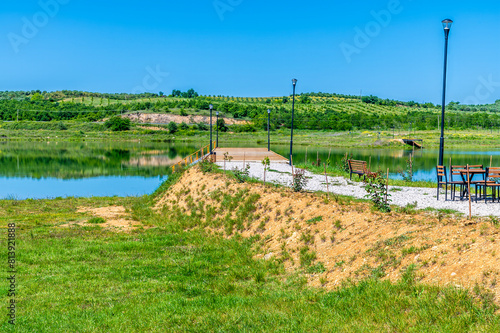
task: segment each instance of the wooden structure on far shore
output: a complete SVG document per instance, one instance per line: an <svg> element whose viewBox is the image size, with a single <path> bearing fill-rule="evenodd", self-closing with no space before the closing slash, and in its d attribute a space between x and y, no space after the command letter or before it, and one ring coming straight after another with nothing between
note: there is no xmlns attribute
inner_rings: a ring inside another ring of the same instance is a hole
<svg viewBox="0 0 500 333"><path fill-rule="evenodd" d="M403 141L404 143L414 147L417 148L421 149L424 147L422 146L423 140L421 139L403 139ZM420 142L422 143L417 143Z"/></svg>

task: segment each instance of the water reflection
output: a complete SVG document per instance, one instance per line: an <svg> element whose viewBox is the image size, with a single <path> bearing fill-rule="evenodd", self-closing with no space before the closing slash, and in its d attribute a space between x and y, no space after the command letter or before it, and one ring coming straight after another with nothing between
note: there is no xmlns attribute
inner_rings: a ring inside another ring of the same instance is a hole
<svg viewBox="0 0 500 333"><path fill-rule="evenodd" d="M63 196L118 195L140 195L153 192L170 172L170 166L178 162L201 147L202 143L184 144L127 142L16 142L2 141L0 145L0 198L10 197L19 198L41 198ZM435 169L438 157L438 149L413 150L409 149L352 149L294 146L294 163L327 163L337 166L346 153L353 158L368 161L372 170L390 170L391 178L401 178L397 172L406 168L406 160L412 155L414 171L414 180L436 181ZM454 149L445 152L445 161L447 166L451 157L453 164L482 164L489 167L491 157L493 166L500 166L500 149L462 151ZM270 149L288 158L289 145L272 145ZM266 147L266 145L256 145L246 142L230 146L251 147Z"/></svg>

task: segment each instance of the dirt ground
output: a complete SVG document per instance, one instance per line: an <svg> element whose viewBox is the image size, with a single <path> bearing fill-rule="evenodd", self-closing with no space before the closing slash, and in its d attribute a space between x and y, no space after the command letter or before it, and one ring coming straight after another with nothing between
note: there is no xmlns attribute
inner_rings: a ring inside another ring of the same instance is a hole
<svg viewBox="0 0 500 333"><path fill-rule="evenodd" d="M156 210L164 207L168 209L176 205L182 208L186 214L190 214L189 204L202 202L205 206L219 207L218 214L226 214L228 210L221 207L222 203L215 200L213 194L217 191L234 196L238 191L247 190L246 197L255 194L261 195L255 204L255 209L240 234L246 237L260 235L261 239L256 254L256 258L283 260L288 271L302 269L310 285L333 289L348 279L355 281L375 274L391 281L398 280L405 269L411 264L415 264L418 280L424 283L439 285L448 285L489 292L494 297L496 304L500 303L499 275L500 271L500 231L498 219L490 218L477 218L470 220L441 212L415 212L410 209L383 213L372 210L370 203L348 202L344 198L308 193L296 193L289 190L258 184L238 183L221 174L204 173L193 167L156 203ZM309 254L316 258L310 267L304 266L304 254ZM224 233L224 227L213 231Z"/></svg>
<svg viewBox="0 0 500 333"><path fill-rule="evenodd" d="M165 124L174 122L179 124L183 122L187 124L201 123L210 124L210 117L197 115L183 116L170 114L166 114L144 113L139 112L125 115L121 117L128 118L133 122L140 123ZM236 124L240 125L244 124L248 124L248 121L232 119L231 118L219 117L224 119L226 125L231 125ZM215 126L216 118L214 114L212 121Z"/></svg>
<svg viewBox="0 0 500 333"><path fill-rule="evenodd" d="M123 206L107 206L105 207L94 208L84 207L80 207L76 212L83 213L90 213L95 217L99 217L104 219L104 223L99 223L98 225L104 228L119 232L127 232L135 229L142 225L137 221L130 219L129 215L126 210ZM72 223L72 224L85 225L92 225L87 221ZM70 227L71 224L64 224L59 227Z"/></svg>

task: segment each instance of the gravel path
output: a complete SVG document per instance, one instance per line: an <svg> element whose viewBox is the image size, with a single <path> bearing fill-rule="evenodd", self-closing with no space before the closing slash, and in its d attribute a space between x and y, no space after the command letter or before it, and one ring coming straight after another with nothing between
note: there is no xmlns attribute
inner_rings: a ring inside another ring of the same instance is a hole
<svg viewBox="0 0 500 333"><path fill-rule="evenodd" d="M389 186L389 191L391 204L403 206L417 202L417 208L422 209L431 207L437 209L451 209L468 215L468 201L444 201L444 189L440 193L440 200L436 201L436 188L421 188L411 187ZM328 177L329 188L329 192L359 198L365 198L366 193L362 183L356 182L357 176L353 175L353 181L340 177ZM266 182L271 182L287 186L291 186L292 182L291 175L291 168L288 164L282 163L271 163L270 170L266 172ZM478 216L496 216L500 217L500 203L491 203L485 204L484 201L476 203L472 201L472 214ZM309 179L305 188L310 191L322 191L326 192L326 180L324 175L319 175L306 171L306 175ZM262 163L247 163L250 167L249 171L251 177L262 180L264 169ZM236 167L241 169L243 166L243 162L226 162L226 169L230 170ZM219 166L223 167L224 162L217 162ZM448 193L448 198L450 197L450 193Z"/></svg>

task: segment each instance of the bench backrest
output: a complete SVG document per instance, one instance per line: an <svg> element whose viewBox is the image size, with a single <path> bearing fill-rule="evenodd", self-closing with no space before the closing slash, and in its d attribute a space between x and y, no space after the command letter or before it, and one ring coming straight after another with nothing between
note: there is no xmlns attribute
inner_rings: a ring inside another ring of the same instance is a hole
<svg viewBox="0 0 500 333"><path fill-rule="evenodd" d="M366 161L352 160L348 160L349 168L353 171L367 172L366 171L366 166L367 162Z"/></svg>

